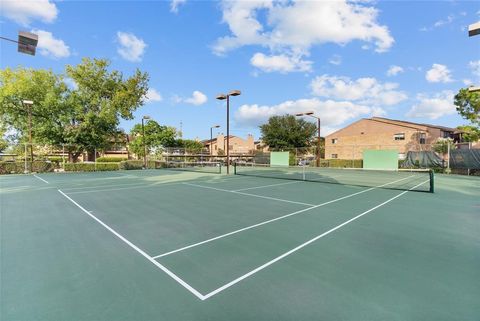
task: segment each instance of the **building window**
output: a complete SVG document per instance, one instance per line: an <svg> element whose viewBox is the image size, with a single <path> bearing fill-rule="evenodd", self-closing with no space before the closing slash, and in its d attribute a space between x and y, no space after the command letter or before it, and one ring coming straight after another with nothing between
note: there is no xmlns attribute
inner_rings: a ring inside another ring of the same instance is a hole
<svg viewBox="0 0 480 321"><path fill-rule="evenodd" d="M401 140L405 140L405 134L403 133L396 133L398 134L394 134L394 140L397 141Z"/></svg>
<svg viewBox="0 0 480 321"><path fill-rule="evenodd" d="M337 159L338 158L338 154L331 154L331 158L333 159Z"/></svg>
<svg viewBox="0 0 480 321"><path fill-rule="evenodd" d="M443 131L442 132L442 137L445 138L452 138L453 135L451 135L451 132Z"/></svg>
<svg viewBox="0 0 480 321"><path fill-rule="evenodd" d="M426 133L420 133L419 136L419 143L421 144L425 144L426 142Z"/></svg>
<svg viewBox="0 0 480 321"><path fill-rule="evenodd" d="M337 138L333 138L335 139L331 139L331 143L334 144L335 144L339 141L338 140Z"/></svg>

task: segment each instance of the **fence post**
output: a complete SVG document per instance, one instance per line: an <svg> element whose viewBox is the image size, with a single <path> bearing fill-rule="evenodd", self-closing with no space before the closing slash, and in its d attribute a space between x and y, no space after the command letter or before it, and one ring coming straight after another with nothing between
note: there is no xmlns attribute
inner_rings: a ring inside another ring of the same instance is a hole
<svg viewBox="0 0 480 321"><path fill-rule="evenodd" d="M28 172L27 157L27 143L25 143L24 159L25 160L24 165L24 173L27 174Z"/></svg>
<svg viewBox="0 0 480 321"><path fill-rule="evenodd" d="M96 152L96 147L94 150L94 171L97 171L97 167Z"/></svg>

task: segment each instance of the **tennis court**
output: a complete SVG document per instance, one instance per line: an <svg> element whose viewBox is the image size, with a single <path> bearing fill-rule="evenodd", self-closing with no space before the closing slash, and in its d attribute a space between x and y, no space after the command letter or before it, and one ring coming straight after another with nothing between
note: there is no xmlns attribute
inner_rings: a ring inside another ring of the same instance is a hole
<svg viewBox="0 0 480 321"><path fill-rule="evenodd" d="M435 175L435 193L429 193L431 179L428 173L392 173L381 178L373 172L331 172L325 182L305 179L305 172L290 172L286 178L276 174L269 177L251 169L232 175L159 169L94 173L15 175L1 177L1 320L364 320L478 320L480 313L480 178ZM353 175L358 184L350 180Z"/></svg>

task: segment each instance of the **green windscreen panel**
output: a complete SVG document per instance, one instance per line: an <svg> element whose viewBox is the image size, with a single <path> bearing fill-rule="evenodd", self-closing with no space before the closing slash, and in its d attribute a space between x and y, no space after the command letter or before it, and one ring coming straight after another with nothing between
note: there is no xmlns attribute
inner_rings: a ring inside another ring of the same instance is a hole
<svg viewBox="0 0 480 321"><path fill-rule="evenodd" d="M273 166L289 166L289 152L271 152L270 155L270 165Z"/></svg>
<svg viewBox="0 0 480 321"><path fill-rule="evenodd" d="M368 169L375 169L394 170L398 169L398 150L363 150L363 168Z"/></svg>

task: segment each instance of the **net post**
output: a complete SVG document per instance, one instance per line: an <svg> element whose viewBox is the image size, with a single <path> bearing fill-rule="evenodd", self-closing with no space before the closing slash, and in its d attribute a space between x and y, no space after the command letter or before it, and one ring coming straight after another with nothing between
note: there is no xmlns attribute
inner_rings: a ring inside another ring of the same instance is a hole
<svg viewBox="0 0 480 321"><path fill-rule="evenodd" d="M434 193L434 173L433 169L431 169L429 170L430 182L430 187L429 191L430 193Z"/></svg>

